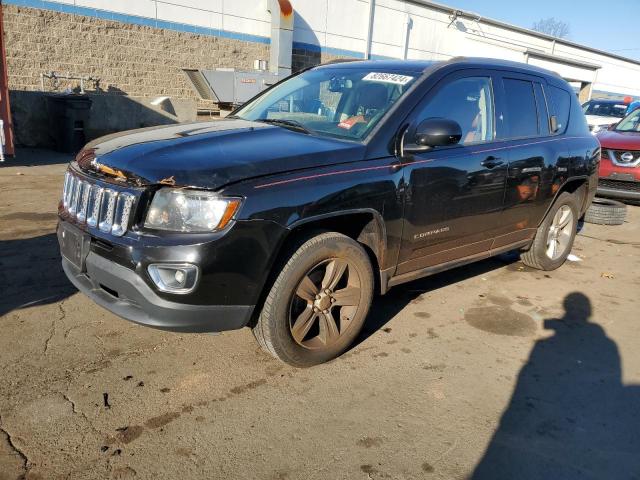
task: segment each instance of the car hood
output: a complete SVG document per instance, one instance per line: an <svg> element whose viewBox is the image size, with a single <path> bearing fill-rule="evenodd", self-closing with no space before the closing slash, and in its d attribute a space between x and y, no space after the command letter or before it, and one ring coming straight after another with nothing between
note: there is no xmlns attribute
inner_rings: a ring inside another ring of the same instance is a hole
<svg viewBox="0 0 640 480"><path fill-rule="evenodd" d="M217 189L227 184L250 178L303 169L362 160L366 148L362 144L295 132L281 127L238 119L226 119L221 121L191 123L135 130L106 136L89 143L78 155L76 160L81 169L96 172L117 181L139 185L162 184Z"/></svg>
<svg viewBox="0 0 640 480"><path fill-rule="evenodd" d="M640 150L640 132L624 132L612 130L613 131L605 131L598 134L597 137L603 148L608 148L620 150Z"/></svg>
<svg viewBox="0 0 640 480"><path fill-rule="evenodd" d="M587 123L590 125L610 125L619 122L622 118L605 116L590 115L586 115Z"/></svg>

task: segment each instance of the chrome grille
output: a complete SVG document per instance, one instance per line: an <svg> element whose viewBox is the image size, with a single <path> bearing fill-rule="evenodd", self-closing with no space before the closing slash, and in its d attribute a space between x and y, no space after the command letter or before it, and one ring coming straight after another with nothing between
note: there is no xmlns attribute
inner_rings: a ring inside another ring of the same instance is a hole
<svg viewBox="0 0 640 480"><path fill-rule="evenodd" d="M106 189L103 193L102 197L101 208L101 215L100 217L101 221L99 221L98 226L100 230L106 232L110 232L113 224L114 216L114 210L117 194L114 190Z"/></svg>
<svg viewBox="0 0 640 480"><path fill-rule="evenodd" d="M117 199L115 214L115 219L111 230L114 235L119 236L123 235L127 228L134 198L130 195L119 195Z"/></svg>
<svg viewBox="0 0 640 480"><path fill-rule="evenodd" d="M80 181L76 176L72 180L70 188L71 189L70 196L68 211L71 216L75 218L77 208L76 204L77 202L78 190L80 186Z"/></svg>
<svg viewBox="0 0 640 480"><path fill-rule="evenodd" d="M616 166L632 167L637 167L640 163L640 151L618 150L609 149L608 152L609 157L613 162Z"/></svg>
<svg viewBox="0 0 640 480"><path fill-rule="evenodd" d="M88 202L87 213L88 211L87 223L89 227L96 227L98 223L99 212L100 210L100 205L102 197L103 189L97 185L92 185L90 194Z"/></svg>
<svg viewBox="0 0 640 480"><path fill-rule="evenodd" d="M123 236L128 229L133 208L136 198L134 194L102 186L79 177L68 170L65 175L62 199L62 205L64 210L70 218L80 224L85 224L91 228L97 228L101 231L116 236Z"/></svg>

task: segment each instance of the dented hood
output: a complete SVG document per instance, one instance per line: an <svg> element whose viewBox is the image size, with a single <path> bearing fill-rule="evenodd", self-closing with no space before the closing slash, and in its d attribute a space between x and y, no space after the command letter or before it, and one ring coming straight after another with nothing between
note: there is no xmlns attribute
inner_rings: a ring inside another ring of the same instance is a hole
<svg viewBox="0 0 640 480"><path fill-rule="evenodd" d="M81 169L95 172L121 182L140 185L161 184L217 189L227 184L247 179L296 170L361 160L364 156L365 147L361 144L299 133L277 126L237 119L228 119L219 121L191 123L142 129L110 135L91 142L78 154L77 161Z"/></svg>

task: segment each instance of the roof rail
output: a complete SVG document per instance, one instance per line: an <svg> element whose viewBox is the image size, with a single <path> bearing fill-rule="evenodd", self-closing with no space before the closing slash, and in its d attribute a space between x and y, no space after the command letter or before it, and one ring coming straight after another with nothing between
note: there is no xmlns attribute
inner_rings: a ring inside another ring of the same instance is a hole
<svg viewBox="0 0 640 480"><path fill-rule="evenodd" d="M352 58L339 58L331 60L321 63L321 65L328 65L342 63L353 62L360 61L364 61L364 59Z"/></svg>

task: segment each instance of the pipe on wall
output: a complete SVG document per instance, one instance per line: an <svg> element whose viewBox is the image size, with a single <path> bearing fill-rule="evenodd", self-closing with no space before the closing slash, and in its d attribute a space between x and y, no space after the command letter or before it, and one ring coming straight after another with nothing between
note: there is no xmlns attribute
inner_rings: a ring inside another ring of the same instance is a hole
<svg viewBox="0 0 640 480"><path fill-rule="evenodd" d="M15 155L14 137L14 127L12 117L9 95L8 79L6 58L4 29L3 10L2 2L0 0L0 117L3 121L0 125L0 141L2 144L3 159L5 154L11 155Z"/></svg>

